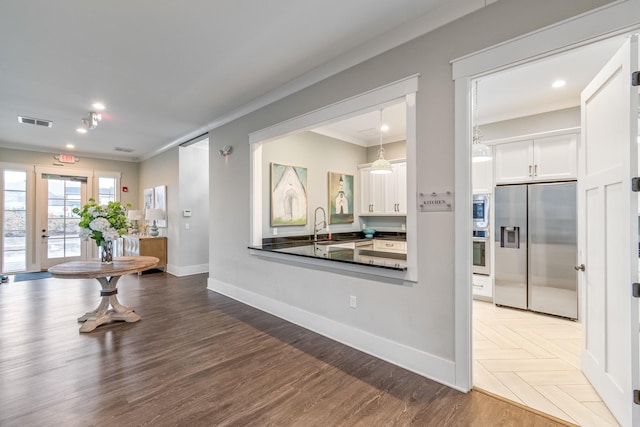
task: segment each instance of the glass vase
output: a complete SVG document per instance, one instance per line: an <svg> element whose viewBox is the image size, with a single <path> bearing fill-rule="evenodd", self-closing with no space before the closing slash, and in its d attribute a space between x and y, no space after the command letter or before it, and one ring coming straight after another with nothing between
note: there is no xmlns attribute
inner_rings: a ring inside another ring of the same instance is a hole
<svg viewBox="0 0 640 427"><path fill-rule="evenodd" d="M100 255L101 263L104 264L112 264L113 262L113 241L103 241L99 248L100 248Z"/></svg>

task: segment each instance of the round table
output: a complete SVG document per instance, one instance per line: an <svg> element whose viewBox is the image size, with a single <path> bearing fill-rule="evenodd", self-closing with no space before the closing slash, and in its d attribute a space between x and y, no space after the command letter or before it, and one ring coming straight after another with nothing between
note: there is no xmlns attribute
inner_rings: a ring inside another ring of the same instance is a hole
<svg viewBox="0 0 640 427"><path fill-rule="evenodd" d="M79 332L91 332L100 325L112 321L138 322L142 317L135 313L133 308L121 305L117 298L117 283L121 275L139 273L154 267L158 264L159 258L147 256L130 256L128 257L116 257L112 264L102 264L100 260L80 261L75 261L59 264L48 269L52 276L58 278L81 279L96 278L101 286L101 302L96 309L78 318L78 322L83 322Z"/></svg>

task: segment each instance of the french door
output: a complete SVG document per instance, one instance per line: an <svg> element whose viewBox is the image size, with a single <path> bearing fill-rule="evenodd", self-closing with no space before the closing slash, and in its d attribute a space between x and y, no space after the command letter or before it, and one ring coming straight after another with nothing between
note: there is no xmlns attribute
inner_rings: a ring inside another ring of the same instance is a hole
<svg viewBox="0 0 640 427"><path fill-rule="evenodd" d="M91 178L90 174L73 171L73 175L65 175L39 170L37 179L38 215L38 226L36 230L40 240L40 265L43 270L60 263L70 261L86 259L87 245L82 242L79 236L79 216L72 212L75 207L81 208L87 201L87 183Z"/></svg>

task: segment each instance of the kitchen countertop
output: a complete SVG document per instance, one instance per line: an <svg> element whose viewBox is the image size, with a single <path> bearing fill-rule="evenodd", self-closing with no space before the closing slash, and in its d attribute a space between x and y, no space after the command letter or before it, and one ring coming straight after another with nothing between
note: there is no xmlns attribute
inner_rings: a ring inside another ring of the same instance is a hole
<svg viewBox="0 0 640 427"><path fill-rule="evenodd" d="M365 238L359 233L347 233L350 235L334 235L332 240L321 240L314 242L307 236L289 238L285 237L281 238L263 239L263 245L249 246L249 249L274 253L279 253L311 258L354 264L401 271L407 271L406 254L376 251L356 247L358 243L374 240ZM380 239L400 241L404 241L407 236L394 233L390 235L376 235L373 239ZM355 249L333 246L349 242L357 243ZM323 235L318 237L327 237Z"/></svg>

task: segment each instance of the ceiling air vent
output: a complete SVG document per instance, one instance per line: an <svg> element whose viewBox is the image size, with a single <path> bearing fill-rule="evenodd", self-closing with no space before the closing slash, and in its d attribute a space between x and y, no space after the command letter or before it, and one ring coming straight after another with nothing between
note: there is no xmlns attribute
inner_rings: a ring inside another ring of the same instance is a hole
<svg viewBox="0 0 640 427"><path fill-rule="evenodd" d="M119 147L115 147L114 150L116 151L128 153L134 152L136 150L129 148Z"/></svg>
<svg viewBox="0 0 640 427"><path fill-rule="evenodd" d="M18 117L18 121L19 123L32 125L46 127L51 128L53 123L52 121L48 120L34 118L22 116L16 116Z"/></svg>

